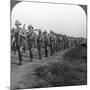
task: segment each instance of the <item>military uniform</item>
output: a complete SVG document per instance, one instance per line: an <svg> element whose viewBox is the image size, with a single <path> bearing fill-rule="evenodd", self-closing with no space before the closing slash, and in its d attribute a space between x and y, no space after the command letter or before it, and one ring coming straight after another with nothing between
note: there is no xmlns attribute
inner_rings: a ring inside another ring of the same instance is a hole
<svg viewBox="0 0 90 90"><path fill-rule="evenodd" d="M29 30L28 29L27 35L28 47L31 60L31 62L33 58L33 54L32 50L33 42L34 42L32 34L33 34L33 29ZM30 26L30 28L31 28L31 27Z"/></svg>
<svg viewBox="0 0 90 90"><path fill-rule="evenodd" d="M55 51L58 52L58 38L59 37L55 36Z"/></svg>
<svg viewBox="0 0 90 90"><path fill-rule="evenodd" d="M14 53L15 55L16 51L16 47L15 38L15 28L11 29L11 51L15 52Z"/></svg>
<svg viewBox="0 0 90 90"><path fill-rule="evenodd" d="M58 37L58 50L62 50L62 44L63 40L62 42L62 36L60 34Z"/></svg>
<svg viewBox="0 0 90 90"><path fill-rule="evenodd" d="M37 46L39 57L40 60L42 56L42 54L41 50L43 42L42 44L43 40L43 38L41 32L41 30L38 31L37 42Z"/></svg>
<svg viewBox="0 0 90 90"><path fill-rule="evenodd" d="M48 36L46 31L44 31L44 45L45 53L45 57L48 57L48 47L50 43L49 38L49 34Z"/></svg>
<svg viewBox="0 0 90 90"><path fill-rule="evenodd" d="M50 45L51 57L55 52L55 42L54 37L51 33L49 39L50 37Z"/></svg>
<svg viewBox="0 0 90 90"><path fill-rule="evenodd" d="M16 47L16 48L18 52L19 60L19 64L23 63L22 62L22 53L21 42L22 42L21 37L19 34L19 33L21 29L22 28L17 28L19 29L16 29L15 35Z"/></svg>
<svg viewBox="0 0 90 90"><path fill-rule="evenodd" d="M53 37L54 41L54 53L57 52L57 37L54 33Z"/></svg>
<svg viewBox="0 0 90 90"><path fill-rule="evenodd" d="M22 43L23 48L25 48L26 35L26 33L24 29L21 29L19 34L22 40L21 45Z"/></svg>
<svg viewBox="0 0 90 90"><path fill-rule="evenodd" d="M63 50L65 50L67 48L68 44L68 40L66 36L64 36L63 39Z"/></svg>
<svg viewBox="0 0 90 90"><path fill-rule="evenodd" d="M38 35L37 40L37 46L39 57L39 59L41 59L42 53L41 54L42 43L42 39L41 35Z"/></svg>
<svg viewBox="0 0 90 90"><path fill-rule="evenodd" d="M16 20L15 24L17 28L16 28L15 32L15 36L16 48L18 52L19 60L19 65L23 64L22 63L22 51L24 44L25 36L26 38L25 32L22 28L18 27L22 24L17 20Z"/></svg>

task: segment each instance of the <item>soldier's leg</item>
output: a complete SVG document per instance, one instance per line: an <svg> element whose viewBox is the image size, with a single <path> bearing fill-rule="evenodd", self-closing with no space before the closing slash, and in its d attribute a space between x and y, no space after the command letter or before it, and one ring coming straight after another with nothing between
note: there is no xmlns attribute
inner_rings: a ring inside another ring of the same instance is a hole
<svg viewBox="0 0 90 90"><path fill-rule="evenodd" d="M25 46L26 43L24 39L22 43L23 48L22 49L24 54L26 50L26 44Z"/></svg>
<svg viewBox="0 0 90 90"><path fill-rule="evenodd" d="M60 41L58 47L59 47L59 51L61 51L61 48L62 46Z"/></svg>
<svg viewBox="0 0 90 90"><path fill-rule="evenodd" d="M56 49L56 54L58 50L57 45L57 43L55 47Z"/></svg>
<svg viewBox="0 0 90 90"><path fill-rule="evenodd" d="M16 54L16 43L14 41L14 54Z"/></svg>
<svg viewBox="0 0 90 90"><path fill-rule="evenodd" d="M19 65L23 64L22 63L22 52L20 51L20 47L17 47L18 54L19 60Z"/></svg>
<svg viewBox="0 0 90 90"><path fill-rule="evenodd" d="M65 43L64 41L63 50L65 50Z"/></svg>
<svg viewBox="0 0 90 90"><path fill-rule="evenodd" d="M54 55L55 53L55 48L56 50L55 45L55 43L53 41L53 48L52 46L53 52Z"/></svg>
<svg viewBox="0 0 90 90"><path fill-rule="evenodd" d="M64 41L62 44L62 50L64 50Z"/></svg>
<svg viewBox="0 0 90 90"><path fill-rule="evenodd" d="M38 46L38 47L39 59L41 59L41 45Z"/></svg>
<svg viewBox="0 0 90 90"><path fill-rule="evenodd" d="M33 56L33 54L31 48L32 50L32 45L30 41L28 41L28 43L29 55L32 62Z"/></svg>
<svg viewBox="0 0 90 90"><path fill-rule="evenodd" d="M33 48L29 47L29 53L31 61L32 61L33 58L33 54L31 49Z"/></svg>
<svg viewBox="0 0 90 90"><path fill-rule="evenodd" d="M52 44L52 42L50 46L51 55L52 57L53 53Z"/></svg>
<svg viewBox="0 0 90 90"><path fill-rule="evenodd" d="M44 48L43 46L42 51L42 55L45 55Z"/></svg>
<svg viewBox="0 0 90 90"><path fill-rule="evenodd" d="M57 44L55 44L55 52L57 52Z"/></svg>
<svg viewBox="0 0 90 90"><path fill-rule="evenodd" d="M45 45L45 57L49 56L48 55L48 52L47 45Z"/></svg>
<svg viewBox="0 0 90 90"><path fill-rule="evenodd" d="M26 49L25 44L23 46L23 53L25 53Z"/></svg>
<svg viewBox="0 0 90 90"><path fill-rule="evenodd" d="M15 39L12 44L12 50L14 53L15 55L16 53L16 44Z"/></svg>

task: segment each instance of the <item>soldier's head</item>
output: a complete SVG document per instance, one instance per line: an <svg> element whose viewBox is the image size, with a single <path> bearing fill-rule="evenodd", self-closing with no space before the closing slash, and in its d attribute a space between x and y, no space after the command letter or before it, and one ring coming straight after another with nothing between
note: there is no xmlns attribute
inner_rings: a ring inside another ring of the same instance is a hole
<svg viewBox="0 0 90 90"><path fill-rule="evenodd" d="M47 33L47 31L45 29L43 33L45 36Z"/></svg>
<svg viewBox="0 0 90 90"><path fill-rule="evenodd" d="M38 29L38 34L41 34L42 33L41 29Z"/></svg>
<svg viewBox="0 0 90 90"><path fill-rule="evenodd" d="M16 19L15 24L17 28L19 28L21 24L18 19L17 21Z"/></svg>
<svg viewBox="0 0 90 90"><path fill-rule="evenodd" d="M55 33L51 30L50 29L50 34L54 34Z"/></svg>
<svg viewBox="0 0 90 90"><path fill-rule="evenodd" d="M33 28L32 24L31 26L30 24L28 27L29 30L32 30Z"/></svg>

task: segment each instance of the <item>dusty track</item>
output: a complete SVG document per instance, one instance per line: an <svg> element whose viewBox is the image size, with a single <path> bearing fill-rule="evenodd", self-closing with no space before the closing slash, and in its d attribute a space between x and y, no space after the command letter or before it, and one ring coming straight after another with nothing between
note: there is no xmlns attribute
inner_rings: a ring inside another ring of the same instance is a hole
<svg viewBox="0 0 90 90"><path fill-rule="evenodd" d="M38 53L35 53L34 56L33 62L30 62L29 54L27 53L26 52L23 56L23 61L22 65L19 66L18 63L18 56L16 55L11 55L11 86L12 90L16 90L20 88L29 88L40 87L38 88L45 87L52 87L61 86L82 85L86 85L87 83L87 53L86 55L87 48L86 48L82 46L78 46L80 47L75 47L71 49L63 50L65 51L60 51L52 56L44 57L44 55L40 61L38 58Z"/></svg>
<svg viewBox="0 0 90 90"><path fill-rule="evenodd" d="M30 75L30 71L31 72L36 68L40 66L45 64L45 63L53 61L51 62L53 62L59 59L59 62L61 57L61 63L62 61L62 56L67 50L63 51L61 51L52 56L44 57L44 55L40 61L38 58L37 52L34 56L33 62L30 62L29 54L27 53L26 52L23 56L23 61L22 65L18 65L18 58L17 54L15 55L12 54L11 57L11 88L12 88L16 87L18 83L22 78L22 76L25 76L23 75L29 73Z"/></svg>

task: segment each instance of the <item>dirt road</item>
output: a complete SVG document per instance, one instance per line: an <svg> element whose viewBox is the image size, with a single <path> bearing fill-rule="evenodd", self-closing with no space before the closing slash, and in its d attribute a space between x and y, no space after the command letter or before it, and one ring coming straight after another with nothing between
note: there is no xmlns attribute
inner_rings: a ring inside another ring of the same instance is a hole
<svg viewBox="0 0 90 90"><path fill-rule="evenodd" d="M63 51L59 52L52 56L44 57L44 55L40 61L38 58L37 52L35 56L34 54L34 57L33 62L30 62L29 54L27 53L26 52L23 56L23 60L22 65L19 66L18 63L18 58L17 54L15 55L12 54L11 57L11 88L16 88L18 86L18 82L23 78L21 77L25 75L23 74L28 74L29 73L30 75L30 71L31 72L36 68L40 66L45 64L45 63L53 61L54 63L54 61L59 59L59 61L61 57L61 63L62 61L62 55L68 50Z"/></svg>

